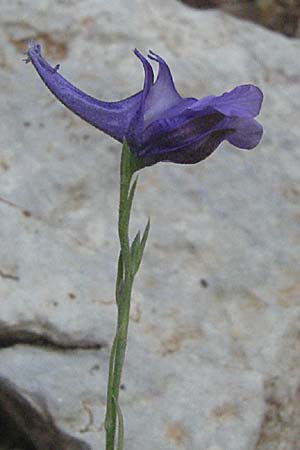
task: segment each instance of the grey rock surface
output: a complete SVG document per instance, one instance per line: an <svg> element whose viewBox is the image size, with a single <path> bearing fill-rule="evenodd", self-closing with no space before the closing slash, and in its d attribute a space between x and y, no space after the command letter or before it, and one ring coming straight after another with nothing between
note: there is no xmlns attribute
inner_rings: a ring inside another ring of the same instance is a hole
<svg viewBox="0 0 300 450"><path fill-rule="evenodd" d="M11 450L18 448L29 450L58 450L62 449L75 450L91 450L90 446L81 440L75 438L60 430L56 424L49 410L45 399L38 394L29 393L21 389L7 378L1 376L0 381L0 429L1 449Z"/></svg>
<svg viewBox="0 0 300 450"><path fill-rule="evenodd" d="M196 11L173 1L38 0L13 2L2 0L0 23L0 92L1 110L0 133L0 304L0 375L9 378L21 388L43 396L59 427L90 444L94 450L104 448L103 424L109 348L115 329L116 310L113 297L116 259L118 252L116 227L120 146L70 113L51 96L33 70L20 61L29 37L39 40L53 64L61 63L61 74L85 91L101 99L116 100L140 90L143 78L142 68L130 50L136 46L145 53L149 47L168 60L181 95L198 97L225 92L238 84L251 82L260 86L266 95L260 120L265 128L264 138L258 149L244 153L225 144L204 163L189 167L161 164L142 171L134 208L132 235L151 217L152 226L144 260L134 291L129 342L121 399L126 422L125 450L173 450L177 448L188 450L298 450L299 430L300 344L300 154L299 143L300 43L216 11Z"/></svg>

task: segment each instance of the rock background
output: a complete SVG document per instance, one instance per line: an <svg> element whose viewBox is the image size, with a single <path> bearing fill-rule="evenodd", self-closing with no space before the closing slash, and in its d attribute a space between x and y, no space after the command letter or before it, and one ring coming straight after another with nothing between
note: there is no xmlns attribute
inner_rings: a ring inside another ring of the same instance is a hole
<svg viewBox="0 0 300 450"><path fill-rule="evenodd" d="M117 253L116 216L120 146L70 113L49 94L30 65L25 66L21 59L29 37L39 41L52 64L61 63L61 74L98 99L116 100L140 90L143 78L141 66L130 50L136 46L145 53L150 47L168 60L181 95L200 97L232 89L235 85L251 82L260 86L266 95L260 120L266 129L261 145L252 152L240 151L225 144L204 163L189 167L161 164L141 172L131 234L151 216L152 226L144 260L134 291L128 349L121 400L126 422L125 450L299 450L300 340L300 153L299 142L300 42L213 10L194 10L174 1L110 0L2 1L0 23L0 92L1 110L0 133L0 302L0 376L9 379L40 413L51 414L61 431L85 442L94 450L104 448L103 424L109 349L115 327L114 282ZM25 416L16 405L9 410L21 434ZM35 422L29 427L36 436L28 450L47 450L39 440ZM86 448L81 442L69 441L68 448ZM3 437L2 449L13 448ZM3 409L1 427L6 435ZM54 450L66 449L57 441Z"/></svg>
<svg viewBox="0 0 300 450"><path fill-rule="evenodd" d="M260 24L272 30L280 32L291 37L300 37L300 0L214 0L180 0L184 3L190 6L204 9L217 7L231 14Z"/></svg>

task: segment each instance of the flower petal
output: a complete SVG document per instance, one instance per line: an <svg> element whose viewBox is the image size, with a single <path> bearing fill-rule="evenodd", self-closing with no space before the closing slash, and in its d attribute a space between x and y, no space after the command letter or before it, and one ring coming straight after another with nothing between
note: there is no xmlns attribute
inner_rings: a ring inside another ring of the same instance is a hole
<svg viewBox="0 0 300 450"><path fill-rule="evenodd" d="M135 55L139 58L143 65L145 78L144 79L144 86L140 97L139 106L130 121L128 129L126 136L127 141L132 151L135 152L137 147L141 145L143 137L144 123L144 118L146 105L146 99L148 94L150 90L153 85L154 77L152 68L150 64L142 54L136 49L134 51Z"/></svg>
<svg viewBox="0 0 300 450"><path fill-rule="evenodd" d="M158 162L171 162L179 164L194 164L199 162L205 159L213 153L221 143L223 141L227 138L231 131L224 129L225 130L220 129L220 130L213 131L204 136L199 140L172 151L168 151L157 154L152 154L146 155L143 159L145 166L154 164Z"/></svg>
<svg viewBox="0 0 300 450"><path fill-rule="evenodd" d="M104 102L86 94L70 83L57 72L59 66L52 68L46 60L41 56L41 46L31 41L28 47L28 58L33 64L41 78L51 92L67 107L80 117L119 141L122 142L127 133L129 124L135 115L140 106L144 93L142 91L130 97L118 102Z"/></svg>
<svg viewBox="0 0 300 450"><path fill-rule="evenodd" d="M158 55L151 51L150 50L149 58L159 63L159 69L157 78L154 84L151 88L148 95L146 100L145 117L145 126L163 114L167 110L175 105L183 99L178 93L175 87L171 72L168 66L164 60Z"/></svg>
<svg viewBox="0 0 300 450"><path fill-rule="evenodd" d="M147 164L153 164L159 161L169 161L189 164L198 162L210 155L218 146L225 139L238 148L251 149L255 147L260 141L262 134L262 126L252 118L226 116L218 111L209 106L199 111L193 110L193 105L191 105L179 114L172 117L168 117L154 122L148 126L144 133L145 137L143 147L138 154Z"/></svg>
<svg viewBox="0 0 300 450"><path fill-rule="evenodd" d="M169 119L169 125L167 130L165 120L159 133L158 123L156 126L156 133L149 137L140 155L147 166L160 161L166 161L184 164L194 164L206 158L220 145L223 140L227 140L233 145L242 149L252 149L258 144L262 136L263 131L262 127L258 122L251 118L229 117L224 116L223 114L208 107L198 115L189 119L180 125L178 117L173 122Z"/></svg>
<svg viewBox="0 0 300 450"><path fill-rule="evenodd" d="M242 117L256 117L259 113L261 106L263 98L263 94L259 88L253 85L249 84L247 85L241 85L230 91L225 93L220 96L213 97L209 97L210 99L209 104L216 109L226 115Z"/></svg>
<svg viewBox="0 0 300 450"><path fill-rule="evenodd" d="M139 152L139 156L144 157L150 154L157 154L175 151L186 146L202 140L207 134L220 128L224 128L223 123L225 115L209 107L199 111L192 111L189 107L177 115L158 120L150 124L144 132L144 138L143 146ZM185 99L181 101L185 103Z"/></svg>
<svg viewBox="0 0 300 450"><path fill-rule="evenodd" d="M236 131L228 137L228 141L233 145L241 149L252 149L257 146L260 141L262 137L263 132L263 128L256 120L243 117L233 117L229 119L230 126Z"/></svg>

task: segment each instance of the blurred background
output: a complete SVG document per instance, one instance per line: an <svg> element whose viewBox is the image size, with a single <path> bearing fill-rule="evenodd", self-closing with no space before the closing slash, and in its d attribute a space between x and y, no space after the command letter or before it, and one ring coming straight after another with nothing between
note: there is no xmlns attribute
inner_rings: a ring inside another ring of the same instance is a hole
<svg viewBox="0 0 300 450"><path fill-rule="evenodd" d="M300 37L300 4L299 0L243 0L239 1L233 0L207 0L203 1L199 0L182 0L183 3L196 8L220 8L225 11L238 17L256 22L271 29L292 37Z"/></svg>

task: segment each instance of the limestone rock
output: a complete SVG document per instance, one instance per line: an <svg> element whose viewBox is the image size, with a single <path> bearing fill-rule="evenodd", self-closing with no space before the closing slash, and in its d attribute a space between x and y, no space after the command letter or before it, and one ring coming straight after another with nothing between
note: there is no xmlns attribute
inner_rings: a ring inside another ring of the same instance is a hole
<svg viewBox="0 0 300 450"><path fill-rule="evenodd" d="M39 40L52 64L61 63L61 73L79 87L98 98L116 100L140 90L143 78L141 66L130 50L136 46L145 53L149 47L167 59L181 95L198 97L221 93L243 83L255 83L264 90L265 100L260 120L266 129L263 141L255 151L242 152L225 144L205 162L191 167L161 164L142 171L135 203L131 235L151 217L152 225L144 260L134 291L129 344L123 380L125 388L121 398L126 422L126 449L171 450L175 448L213 450L264 450L285 448L294 450L280 421L290 422L288 437L299 443L299 426L292 420L299 383L300 252L300 165L299 138L300 43L217 11L195 11L173 0L165 1L39 0L13 2L2 0L0 23L0 92L1 110L0 133L0 294L1 306L0 339L0 373L23 389L43 395L58 426L97 449L103 447L103 420L109 347L115 328L116 310L113 299L116 257L118 252L116 226L120 146L67 111L46 90L30 65L26 66L20 61L28 38ZM268 421L274 405L274 398L283 414L274 414L271 428Z"/></svg>

